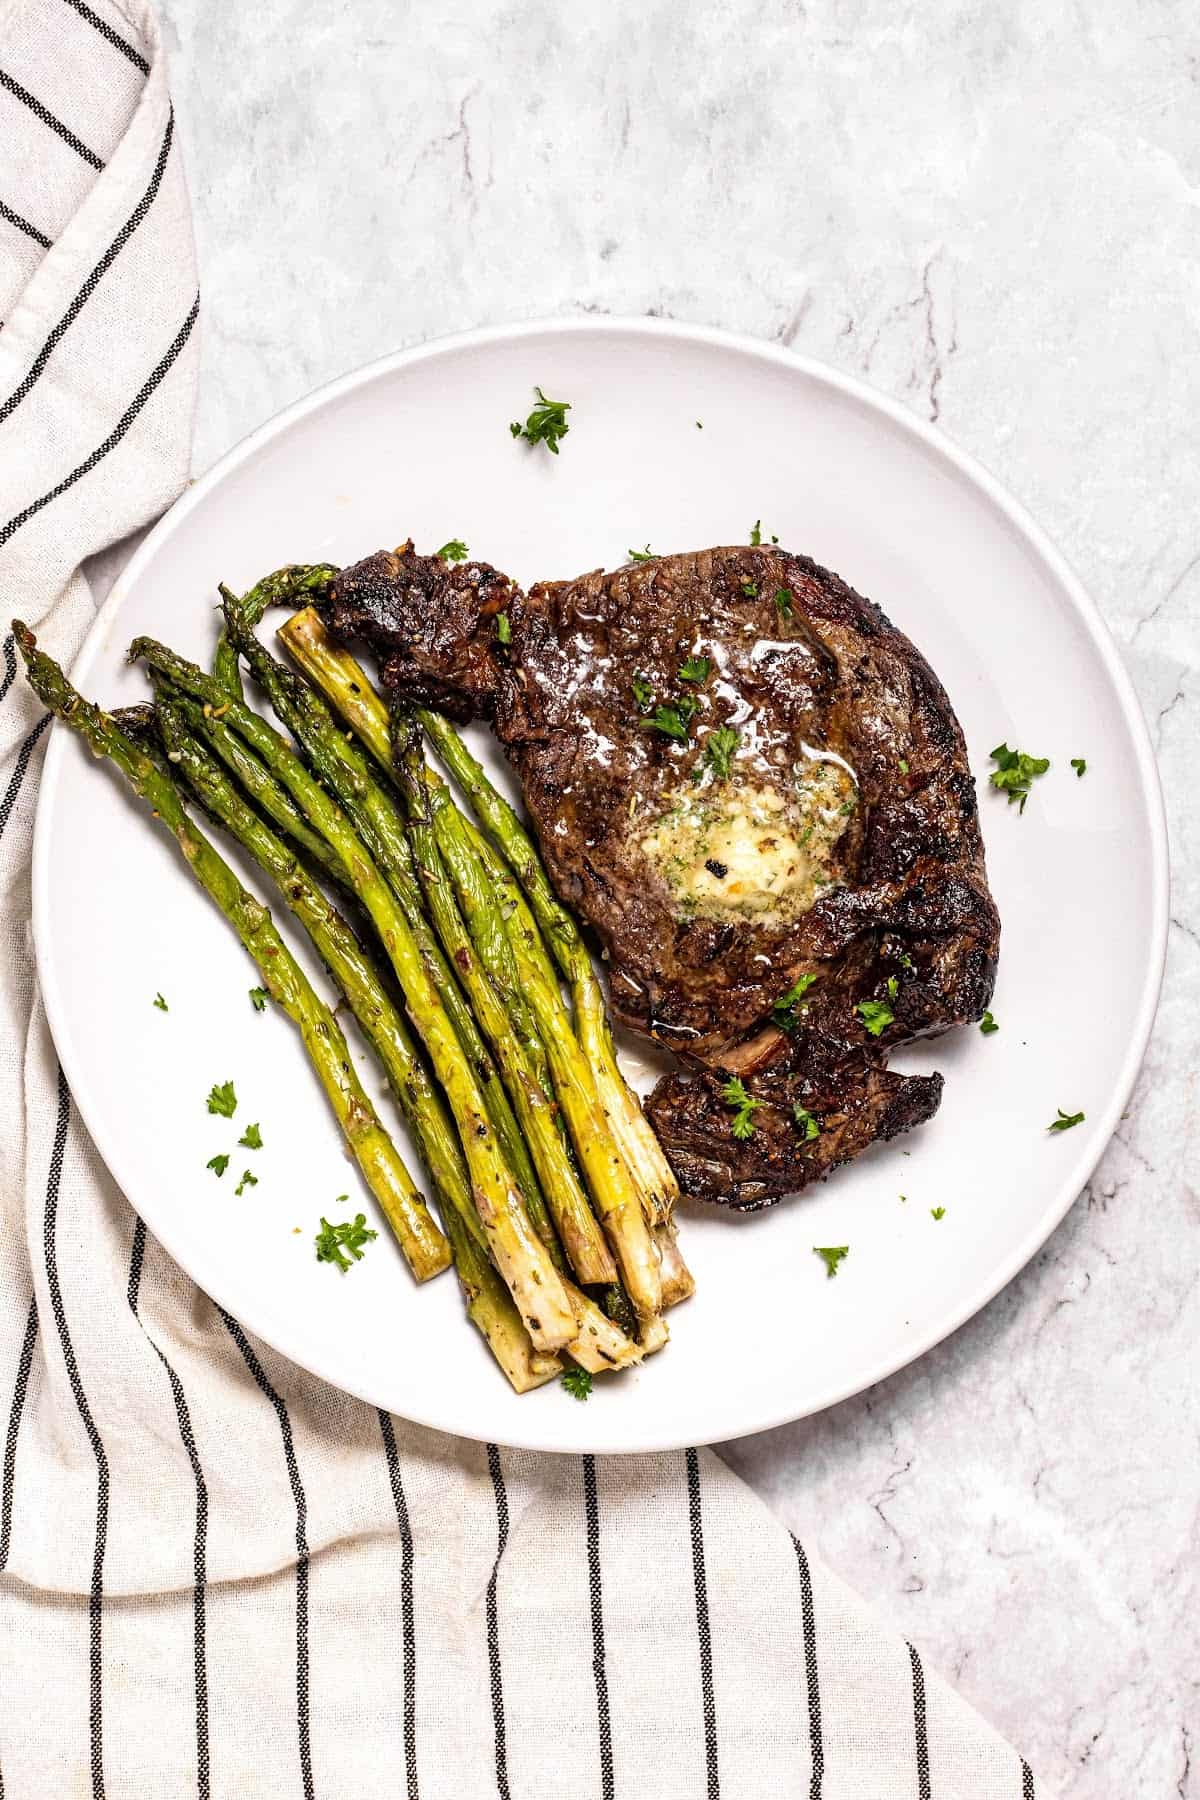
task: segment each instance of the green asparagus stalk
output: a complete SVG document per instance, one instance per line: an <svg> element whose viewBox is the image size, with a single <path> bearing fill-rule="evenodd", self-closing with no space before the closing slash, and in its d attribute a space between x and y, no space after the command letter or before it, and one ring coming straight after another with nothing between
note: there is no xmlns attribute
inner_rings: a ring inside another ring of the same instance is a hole
<svg viewBox="0 0 1200 1800"><path fill-rule="evenodd" d="M544 1092L507 1007L476 951L443 866L435 834L429 793L426 786L420 731L414 725L399 748L395 764L407 808L414 853L429 909L445 949L469 994L478 1020L496 1056L540 1178L543 1193L575 1277L584 1285L606 1285L615 1281L617 1270L557 1124L554 1106ZM488 907L486 892L471 895L472 907Z"/></svg>
<svg viewBox="0 0 1200 1800"><path fill-rule="evenodd" d="M419 1146L439 1200L467 1310L516 1392L524 1392L551 1379L560 1364L536 1351L507 1291L486 1258L486 1239L474 1209L467 1172L452 1123L396 1007L350 926L313 882L294 853L251 808L195 733L204 713L193 700L162 701L157 710L158 728L171 763L210 814L242 847L270 879L311 940L375 1052Z"/></svg>
<svg viewBox="0 0 1200 1800"><path fill-rule="evenodd" d="M416 1277L422 1281L440 1272L451 1260L448 1246L355 1073L342 1032L329 1008L321 1001L277 931L267 909L243 887L232 870L192 821L173 782L100 709L75 692L58 666L37 648L33 633L17 620L12 627L33 688L47 708L83 737L96 756L110 758L142 800L173 835L193 875L218 906L257 965L270 995L297 1027L363 1176L386 1216Z"/></svg>
<svg viewBox="0 0 1200 1800"><path fill-rule="evenodd" d="M538 1200L538 1178L497 1067L464 994L464 971L452 970L426 914L403 818L391 796L383 791L359 749L345 739L323 699L290 669L272 657L248 628L239 603L230 595L225 602L230 633L281 721L300 742L314 768L343 809L405 915L426 964L435 979L456 1033L480 1080L486 1108L518 1188L536 1208Z"/></svg>
<svg viewBox="0 0 1200 1800"><path fill-rule="evenodd" d="M538 853L511 806L499 794L450 722L425 708L416 713L421 726L524 888L542 931L572 991L578 1036L594 1076L598 1100L641 1193L650 1219L668 1220L680 1190L675 1175L617 1062L602 989L574 920L557 899ZM307 606L288 620L278 633L297 662L324 692L385 771L392 768L387 707L353 657L330 638L316 609Z"/></svg>
<svg viewBox="0 0 1200 1800"><path fill-rule="evenodd" d="M337 568L326 564L288 565L263 578L242 597L241 606L251 626L256 625L269 606L290 604L306 595L323 592L338 574ZM230 641L227 629L221 628L213 660L213 674L231 697L241 699L243 695L238 652ZM223 597L230 593L223 583L220 590Z"/></svg>
<svg viewBox="0 0 1200 1800"><path fill-rule="evenodd" d="M564 1347L575 1335L574 1315L557 1271L529 1222L522 1194L513 1180L489 1116L472 1060L466 1055L443 1002L441 990L403 911L343 812L273 727L241 702L230 699L225 718L281 780L312 825L338 854L343 870L370 917L400 983L410 1018L425 1044L459 1130L477 1211L486 1233L492 1259L514 1299L536 1348L551 1351ZM140 637L130 648L130 658L142 660L202 703L219 704L225 695L215 678L154 640Z"/></svg>
<svg viewBox="0 0 1200 1800"><path fill-rule="evenodd" d="M467 820L453 805L444 805L434 813L438 844L461 902L469 913L472 894L491 888L506 923L520 987L530 1005L548 1054L555 1088L574 1145L621 1270L622 1279L639 1320L650 1320L662 1310L660 1252L650 1232L641 1195L598 1102L592 1074L576 1037L553 970L547 965L535 922L522 923L516 879L498 857L481 855L490 848L469 834Z"/></svg>

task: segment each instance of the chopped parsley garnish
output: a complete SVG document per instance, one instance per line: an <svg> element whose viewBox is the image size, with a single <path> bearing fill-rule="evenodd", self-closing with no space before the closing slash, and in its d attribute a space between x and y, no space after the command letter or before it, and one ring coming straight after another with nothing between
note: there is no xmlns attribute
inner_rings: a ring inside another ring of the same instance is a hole
<svg viewBox="0 0 1200 1800"><path fill-rule="evenodd" d="M636 702L640 711L644 713L650 710L654 702L654 696L652 687L646 678L639 674L635 674L631 683L631 688Z"/></svg>
<svg viewBox="0 0 1200 1800"><path fill-rule="evenodd" d="M1009 805L1017 801L1022 814L1029 795L1032 780L1044 774L1050 766L1050 759L1032 757L1023 752L1009 749L1003 742L990 753L990 758L999 765L989 776L991 785L1007 794Z"/></svg>
<svg viewBox="0 0 1200 1800"><path fill-rule="evenodd" d="M774 598L774 603L779 614L782 619L791 619L794 611L792 594L787 588L781 587L776 590Z"/></svg>
<svg viewBox="0 0 1200 1800"><path fill-rule="evenodd" d="M703 425L701 421L697 420L695 422L697 429L703 429Z"/></svg>
<svg viewBox="0 0 1200 1800"><path fill-rule="evenodd" d="M257 1150L263 1148L263 1141L258 1123L253 1123L248 1126L238 1142L241 1146Z"/></svg>
<svg viewBox="0 0 1200 1800"><path fill-rule="evenodd" d="M438 558L448 563L458 563L466 560L469 554L468 547L462 540L452 539L445 544L435 553Z"/></svg>
<svg viewBox="0 0 1200 1800"><path fill-rule="evenodd" d="M1070 1129L1084 1121L1086 1114L1082 1111L1073 1114L1069 1114L1058 1108L1056 1119L1051 1122L1047 1128L1051 1132L1062 1132Z"/></svg>
<svg viewBox="0 0 1200 1800"><path fill-rule="evenodd" d="M890 1006L883 1002L873 1001L864 1001L859 1003L856 1009L870 1035L877 1037L893 1022L895 1016Z"/></svg>
<svg viewBox="0 0 1200 1800"><path fill-rule="evenodd" d="M153 1003L154 1007L164 1012L170 1011L168 1005L161 993L157 993Z"/></svg>
<svg viewBox="0 0 1200 1800"><path fill-rule="evenodd" d="M985 1010L979 1026L981 1034L987 1036L996 1033L1000 1028L990 1010Z"/></svg>
<svg viewBox="0 0 1200 1800"><path fill-rule="evenodd" d="M255 987L249 990L249 997L256 1012L262 1012L265 1008L269 993L265 987Z"/></svg>
<svg viewBox="0 0 1200 1800"><path fill-rule="evenodd" d="M747 1140L754 1132L752 1115L763 1103L749 1094L740 1078L732 1076L721 1089L722 1100L735 1112L731 1124L731 1132L735 1139Z"/></svg>
<svg viewBox="0 0 1200 1800"><path fill-rule="evenodd" d="M704 743L704 757L717 779L729 776L731 759L740 742L740 734L732 727L722 726L709 733Z"/></svg>
<svg viewBox="0 0 1200 1800"><path fill-rule="evenodd" d="M886 992L889 1000L893 1000L897 997L899 989L899 981L897 976L893 975L887 978L886 985Z"/></svg>
<svg viewBox="0 0 1200 1800"><path fill-rule="evenodd" d="M740 585L742 594L749 598L756 598L758 595L758 586L756 582L747 579L741 581Z"/></svg>
<svg viewBox="0 0 1200 1800"><path fill-rule="evenodd" d="M899 959L901 967L904 971L911 974L916 972L916 966L910 955L906 952L902 952Z"/></svg>
<svg viewBox="0 0 1200 1800"><path fill-rule="evenodd" d="M688 657L679 669L679 676L681 680L702 684L706 681L711 671L712 663L707 657Z"/></svg>
<svg viewBox="0 0 1200 1800"><path fill-rule="evenodd" d="M940 1221L945 1215L945 1207L939 1206L931 1209L931 1217L936 1221Z"/></svg>
<svg viewBox="0 0 1200 1800"><path fill-rule="evenodd" d="M814 985L819 978L814 972L800 976L794 984L774 1001L772 1008L773 1020L777 1027L785 1031L793 1030L798 1022L798 1008L809 988Z"/></svg>
<svg viewBox="0 0 1200 1800"><path fill-rule="evenodd" d="M496 631L497 641L502 645L507 645L511 643L512 635L511 621L506 611L502 611L496 615Z"/></svg>
<svg viewBox="0 0 1200 1800"><path fill-rule="evenodd" d="M820 1126L814 1115L797 1102L793 1107L793 1117L796 1124L801 1131L805 1141L812 1141L820 1136Z"/></svg>
<svg viewBox="0 0 1200 1800"><path fill-rule="evenodd" d="M570 431L565 415L571 409L570 403L548 400L540 386L534 388L539 404L532 409L523 425L516 421L510 422L510 433L514 439L525 438L532 446L543 442L549 451L557 455L560 440Z"/></svg>
<svg viewBox="0 0 1200 1800"><path fill-rule="evenodd" d="M207 1109L209 1113L229 1118L233 1116L237 1103L233 1081L228 1081L221 1084L214 1084L207 1098Z"/></svg>
<svg viewBox="0 0 1200 1800"><path fill-rule="evenodd" d="M839 1266L849 1253L849 1246L831 1247L821 1247L813 1246L814 1253L821 1257L825 1264L827 1272L827 1278L833 1278L837 1274Z"/></svg>
<svg viewBox="0 0 1200 1800"><path fill-rule="evenodd" d="M258 1179L250 1170L244 1170L242 1175L235 1189L235 1196L240 1197L247 1187L257 1185Z"/></svg>
<svg viewBox="0 0 1200 1800"><path fill-rule="evenodd" d="M1087 768L1087 763L1085 758L1079 757L1070 758L1070 765L1076 772L1078 778L1082 778L1086 772Z"/></svg>
<svg viewBox="0 0 1200 1800"><path fill-rule="evenodd" d="M906 776L909 774L909 765L907 759L901 758L898 763L899 771Z"/></svg>
<svg viewBox="0 0 1200 1800"><path fill-rule="evenodd" d="M593 1375L588 1371L576 1365L566 1369L561 1378L561 1385L572 1397L579 1401L585 1401L590 1397L593 1387Z"/></svg>
<svg viewBox="0 0 1200 1800"><path fill-rule="evenodd" d="M687 695L672 704L657 704L648 718L642 719L643 728L656 730L666 736L681 741L687 740L690 721L700 704L693 696Z"/></svg>
<svg viewBox="0 0 1200 1800"><path fill-rule="evenodd" d="M656 559L657 553L653 552L648 543L641 551L631 549L627 549L627 560L634 563L639 563Z"/></svg>
<svg viewBox="0 0 1200 1800"><path fill-rule="evenodd" d="M377 1238L378 1233L366 1226L365 1215L359 1212L352 1221L333 1223L321 1216L321 1231L315 1236L316 1257L319 1262L335 1263L342 1272L349 1271L352 1261L362 1260L363 1245ZM349 1196L338 1196L339 1202L344 1202Z"/></svg>
<svg viewBox="0 0 1200 1800"><path fill-rule="evenodd" d="M217 1177L221 1177L227 1168L230 1158L228 1154L220 1153L211 1158L206 1165L207 1169L213 1171Z"/></svg>
<svg viewBox="0 0 1200 1800"><path fill-rule="evenodd" d="M761 528L761 522L759 518L751 529L749 536L749 542L752 547L760 547L763 540ZM771 544L777 545L779 541L778 537L772 533L770 540Z"/></svg>

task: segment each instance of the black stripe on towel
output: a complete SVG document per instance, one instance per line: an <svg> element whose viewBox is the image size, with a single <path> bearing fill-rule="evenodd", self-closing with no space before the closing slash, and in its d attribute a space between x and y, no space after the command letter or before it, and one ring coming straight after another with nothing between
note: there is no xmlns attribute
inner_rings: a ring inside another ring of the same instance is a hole
<svg viewBox="0 0 1200 1800"><path fill-rule="evenodd" d="M103 169L104 165L101 159L77 138L75 134L34 96L4 70L0 68L0 86L8 91L38 117L42 122L65 142L84 160L97 170Z"/></svg>
<svg viewBox="0 0 1200 1800"><path fill-rule="evenodd" d="M297 1589L296 1633L297 1639L297 1670L296 1679L299 1752L304 1800L315 1800L311 1756L309 1705L309 1672L308 1595L310 1555L307 1540L307 1502L296 1458L290 1419L285 1403L268 1379L240 1324L219 1306L218 1311L240 1352L254 1381L275 1411L280 1428L285 1460L296 1512L295 1538L297 1553L296 1581Z"/></svg>
<svg viewBox="0 0 1200 1800"><path fill-rule="evenodd" d="M53 488L12 518L0 530L0 546L7 542L20 527L89 472L122 440L132 423L168 372L183 348L194 326L199 310L199 297L197 293L188 315L168 350L152 372L111 433L82 463Z"/></svg>
<svg viewBox="0 0 1200 1800"><path fill-rule="evenodd" d="M56 1235L58 1203L70 1115L70 1094L61 1067L58 1071L58 1112L46 1192L44 1228L44 1251L50 1300L69 1383L97 1465L97 1508L89 1609L90 1649L90 1681L89 1714L91 1783L93 1800L104 1800L102 1707L103 1677L102 1648L103 1574L107 1535L109 1492L109 1469L105 1451L85 1397L64 1308L58 1270Z"/></svg>
<svg viewBox="0 0 1200 1800"><path fill-rule="evenodd" d="M792 1538L798 1564L801 1590L802 1632L805 1660L811 1763L810 1800L821 1800L823 1785L824 1759L814 1603L810 1568L806 1554L798 1539Z"/></svg>
<svg viewBox="0 0 1200 1800"><path fill-rule="evenodd" d="M14 634L10 631L3 640L3 652L5 664L5 673L0 685L0 703L5 699L15 680L17 663Z"/></svg>
<svg viewBox="0 0 1200 1800"><path fill-rule="evenodd" d="M23 380L0 408L0 423L6 420L39 380L54 349L80 312L102 278L145 217L160 188L163 174L173 141L174 119L172 110L168 116L155 166L146 189L126 221L96 264L39 350Z"/></svg>
<svg viewBox="0 0 1200 1800"><path fill-rule="evenodd" d="M2 839L25 779L33 751L49 722L51 715L47 713L34 726L20 747L13 773L6 791L0 802L0 839Z"/></svg>
<svg viewBox="0 0 1200 1800"><path fill-rule="evenodd" d="M149 73L149 63L135 48L128 43L104 20L98 15L82 0L67 0L67 3L114 47L145 75Z"/></svg>
<svg viewBox="0 0 1200 1800"><path fill-rule="evenodd" d="M19 1355L7 1430L0 1487L0 1573L7 1567L10 1546L15 1488L16 1457L20 1426L24 1408L38 1326L38 1317L35 1297L31 1297L25 1330Z"/></svg>
<svg viewBox="0 0 1200 1800"><path fill-rule="evenodd" d="M586 1455L582 1458L593 1650L593 1671L595 1683L598 1721L602 1800L614 1800L615 1789L610 1710L606 1665L598 1497L594 1456Z"/></svg>
<svg viewBox="0 0 1200 1800"><path fill-rule="evenodd" d="M510 1800L502 1669L500 1654L497 1599L497 1591L500 1563L508 1542L509 1520L507 1498L498 1446L488 1443L487 1459L493 1490L497 1519L497 1551L486 1593L486 1625L494 1730L496 1781L499 1800Z"/></svg>
<svg viewBox="0 0 1200 1800"><path fill-rule="evenodd" d="M720 1785L715 1700L713 1680L712 1648L707 1591L698 1454L694 1448L686 1451L687 1484L700 1664L706 1755L708 1800L719 1800Z"/></svg>
<svg viewBox="0 0 1200 1800"><path fill-rule="evenodd" d="M908 1647L912 1672L915 1744L918 1784L918 1800L931 1800L932 1793L927 1734L925 1686L921 1661L916 1648L909 1643Z"/></svg>
<svg viewBox="0 0 1200 1800"><path fill-rule="evenodd" d="M15 228L48 251L52 246L52 240L31 223L0 199L0 217Z"/></svg>
<svg viewBox="0 0 1200 1800"><path fill-rule="evenodd" d="M180 1435L190 1466L195 1487L195 1529L193 1553L193 1618L198 1800L210 1800L210 1766L206 1648L206 1554L208 1515L208 1494L198 1455L184 1390L174 1369L139 1317L138 1305L147 1230L140 1217L136 1221L131 1255L127 1294L130 1308L163 1366L169 1381Z"/></svg>
<svg viewBox="0 0 1200 1800"><path fill-rule="evenodd" d="M385 1451L389 1478L401 1544L401 1612L403 1655L403 1730L407 1800L418 1800L419 1792L416 1752L416 1664L414 1602L414 1553L410 1522L391 1417L384 1409L377 1409Z"/></svg>
<svg viewBox="0 0 1200 1800"><path fill-rule="evenodd" d="M1035 1792L1033 1772L1029 1764L1022 1759L1022 1800L1035 1800Z"/></svg>

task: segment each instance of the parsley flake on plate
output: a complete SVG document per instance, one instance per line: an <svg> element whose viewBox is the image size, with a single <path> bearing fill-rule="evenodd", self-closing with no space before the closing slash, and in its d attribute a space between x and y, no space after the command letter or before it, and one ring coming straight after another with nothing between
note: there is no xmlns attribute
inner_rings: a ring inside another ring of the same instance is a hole
<svg viewBox="0 0 1200 1800"><path fill-rule="evenodd" d="M269 997L269 991L264 987L255 987L249 990L249 998L256 1012L263 1012Z"/></svg>
<svg viewBox="0 0 1200 1800"><path fill-rule="evenodd" d="M990 753L990 758L999 765L989 776L990 784L998 790L1007 793L1008 804L1019 803L1019 811L1023 813L1030 791L1031 782L1045 773L1050 767L1050 759L1034 757L1017 750L1010 750L1006 743L1002 743Z"/></svg>
<svg viewBox="0 0 1200 1800"><path fill-rule="evenodd" d="M228 1081L221 1084L214 1084L207 1098L207 1109L209 1113L229 1118L233 1116L237 1103L233 1081Z"/></svg>
<svg viewBox="0 0 1200 1800"><path fill-rule="evenodd" d="M258 1122L248 1125L245 1132L238 1141L239 1145L257 1150L263 1148L263 1142Z"/></svg>
<svg viewBox="0 0 1200 1800"><path fill-rule="evenodd" d="M515 439L525 438L532 446L542 442L551 453L559 454L559 441L570 431L565 415L571 408L570 403L549 400L540 387L534 387L539 402L531 411L523 425L518 421L510 422L510 435Z"/></svg>
<svg viewBox="0 0 1200 1800"><path fill-rule="evenodd" d="M773 1021L779 1029L786 1031L794 1029L798 1022L798 1008L807 992L820 979L816 973L808 973L800 976L794 984L774 1001L772 1007Z"/></svg>
<svg viewBox="0 0 1200 1800"><path fill-rule="evenodd" d="M242 1175L235 1189L235 1196L239 1198L247 1187L251 1187L258 1184L258 1178L249 1170L244 1170Z"/></svg>
<svg viewBox="0 0 1200 1800"><path fill-rule="evenodd" d="M349 1271L353 1261L361 1260L365 1243L377 1239L378 1233L366 1226L365 1215L359 1212L352 1221L332 1223L321 1216L321 1230L314 1239L317 1261L336 1264L342 1272ZM339 1196L339 1201L345 1201L349 1196Z"/></svg>
<svg viewBox="0 0 1200 1800"><path fill-rule="evenodd" d="M894 1020L895 1016L890 1006L883 1002L867 1000L859 1003L856 1010L861 1018L868 1033L874 1037L879 1037L882 1033Z"/></svg>
<svg viewBox="0 0 1200 1800"><path fill-rule="evenodd" d="M693 657L686 658L678 671L680 680L702 684L707 680L712 668L711 661L705 657Z"/></svg>
<svg viewBox="0 0 1200 1800"><path fill-rule="evenodd" d="M592 1393L593 1385L593 1375L582 1367L574 1366L565 1370L561 1378L561 1384L566 1391L578 1401L586 1401Z"/></svg>
<svg viewBox="0 0 1200 1800"><path fill-rule="evenodd" d="M813 1250L825 1263L828 1279L836 1276L840 1264L848 1255L850 1246L828 1247L820 1247L814 1246Z"/></svg>
<svg viewBox="0 0 1200 1800"><path fill-rule="evenodd" d="M989 1009L985 1011L978 1027L982 1035L988 1036L998 1032L1000 1028Z"/></svg>
<svg viewBox="0 0 1200 1800"><path fill-rule="evenodd" d="M1076 772L1077 778L1081 778L1085 775L1087 768L1087 763L1085 758L1079 757L1074 757L1070 759L1070 765Z"/></svg>
<svg viewBox="0 0 1200 1800"><path fill-rule="evenodd" d="M753 1114L763 1103L748 1092L740 1078L735 1076L729 1079L720 1090L722 1098L735 1114L731 1122L731 1132L735 1139L746 1140L754 1133Z"/></svg>
<svg viewBox="0 0 1200 1800"><path fill-rule="evenodd" d="M157 993L153 1002L155 1008L164 1012L170 1011L168 1005L161 993Z"/></svg>
<svg viewBox="0 0 1200 1800"><path fill-rule="evenodd" d="M1047 1129L1053 1132L1062 1132L1070 1129L1084 1121L1086 1115L1082 1110L1073 1114L1069 1114L1058 1108L1056 1119L1050 1122Z"/></svg>
<svg viewBox="0 0 1200 1800"><path fill-rule="evenodd" d="M466 560L469 554L468 547L462 540L451 539L434 553L442 561L452 564L461 562Z"/></svg>
<svg viewBox="0 0 1200 1800"><path fill-rule="evenodd" d="M945 1215L945 1206L939 1206L930 1209L932 1218L936 1221L940 1221Z"/></svg>
<svg viewBox="0 0 1200 1800"><path fill-rule="evenodd" d="M219 1179L224 1173L230 1160L229 1154L221 1153L211 1158L206 1165L206 1169L211 1170Z"/></svg>

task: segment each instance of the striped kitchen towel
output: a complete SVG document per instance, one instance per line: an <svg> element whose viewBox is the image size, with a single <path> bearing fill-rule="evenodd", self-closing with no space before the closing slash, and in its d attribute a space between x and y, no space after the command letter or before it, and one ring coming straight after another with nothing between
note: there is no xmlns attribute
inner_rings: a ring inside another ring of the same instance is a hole
<svg viewBox="0 0 1200 1800"><path fill-rule="evenodd" d="M170 1262L116 1189L77 1118L39 1006L30 946L30 836L46 720L19 678L11 634L0 641L0 1439L0 1797L294 1796L543 1800L547 1795L856 1800L1017 1800L1036 1791L1027 1765L802 1549L710 1452L607 1461L510 1453L421 1431L326 1387L251 1339ZM0 597L69 662L93 615L83 560L154 518L186 482L197 372L197 289L187 201L157 24L141 0L0 0ZM96 954L104 955L103 896L97 896Z"/></svg>

